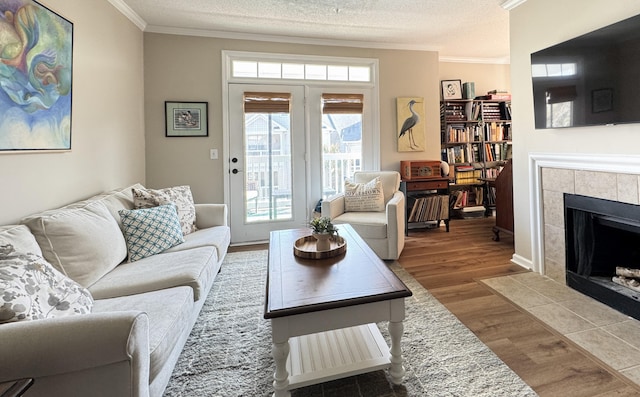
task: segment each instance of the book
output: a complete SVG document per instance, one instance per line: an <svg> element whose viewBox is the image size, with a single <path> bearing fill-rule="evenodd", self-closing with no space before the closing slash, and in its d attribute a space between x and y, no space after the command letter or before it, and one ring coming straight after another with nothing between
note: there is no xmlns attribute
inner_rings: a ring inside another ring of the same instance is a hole
<svg viewBox="0 0 640 397"><path fill-rule="evenodd" d="M462 212L470 212L485 211L486 208L482 205L475 205L471 206L468 206L461 208Z"/></svg>

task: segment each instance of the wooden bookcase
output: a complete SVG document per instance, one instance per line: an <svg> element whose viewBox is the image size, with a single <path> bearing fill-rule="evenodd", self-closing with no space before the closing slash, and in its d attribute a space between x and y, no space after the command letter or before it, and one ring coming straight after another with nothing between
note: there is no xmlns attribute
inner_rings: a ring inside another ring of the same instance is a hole
<svg viewBox="0 0 640 397"><path fill-rule="evenodd" d="M408 235L409 229L420 228L426 227L434 223L438 226L444 221L447 233L449 230L449 180L447 177L418 180L401 180L400 189L405 194L405 235Z"/></svg>
<svg viewBox="0 0 640 397"><path fill-rule="evenodd" d="M441 128L441 148L442 160L449 163L451 184L452 210L462 213L467 209L488 212L494 207L494 187L485 181L495 179L506 162L511 156L511 100L489 99L475 100L465 99L442 101L440 106Z"/></svg>

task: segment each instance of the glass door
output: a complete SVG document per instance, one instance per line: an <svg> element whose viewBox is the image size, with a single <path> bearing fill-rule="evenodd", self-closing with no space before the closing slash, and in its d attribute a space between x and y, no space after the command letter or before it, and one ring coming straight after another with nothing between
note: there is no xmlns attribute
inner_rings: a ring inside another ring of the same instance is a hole
<svg viewBox="0 0 640 397"><path fill-rule="evenodd" d="M230 155L229 162L230 210L232 243L243 243L268 240L270 230L304 227L307 222L305 173L306 167L305 157L304 86L229 84L229 119L230 133L229 137Z"/></svg>

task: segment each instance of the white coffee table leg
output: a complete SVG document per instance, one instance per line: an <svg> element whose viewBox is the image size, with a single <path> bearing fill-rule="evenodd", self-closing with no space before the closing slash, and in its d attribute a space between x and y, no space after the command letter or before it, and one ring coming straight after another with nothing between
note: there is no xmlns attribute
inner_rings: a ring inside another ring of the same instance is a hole
<svg viewBox="0 0 640 397"><path fill-rule="evenodd" d="M287 389L289 385L288 375L286 364L290 349L288 339L284 342L280 343L273 343L272 350L272 355L274 359L276 367L274 374L274 383L273 381L274 392L273 397L290 397L291 393Z"/></svg>
<svg viewBox="0 0 640 397"><path fill-rule="evenodd" d="M397 322L389 322L389 331L391 342L391 346L390 350L391 356L390 360L391 362L389 373L393 384L401 384L405 374L405 370L402 364L403 362L401 344L401 338L404 330L403 321Z"/></svg>

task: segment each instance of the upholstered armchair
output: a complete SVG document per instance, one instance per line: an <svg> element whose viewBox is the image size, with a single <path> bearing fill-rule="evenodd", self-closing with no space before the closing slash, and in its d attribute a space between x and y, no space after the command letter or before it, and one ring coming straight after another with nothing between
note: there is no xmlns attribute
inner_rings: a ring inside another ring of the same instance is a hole
<svg viewBox="0 0 640 397"><path fill-rule="evenodd" d="M401 176L397 171L361 171L354 173L352 180L345 183L345 193L335 195L322 202L322 216L331 218L334 224L349 223L381 259L388 260L398 259L404 247L405 197L399 189ZM381 193L383 198L376 202L376 193ZM380 183L376 185L374 180L379 176Z"/></svg>

